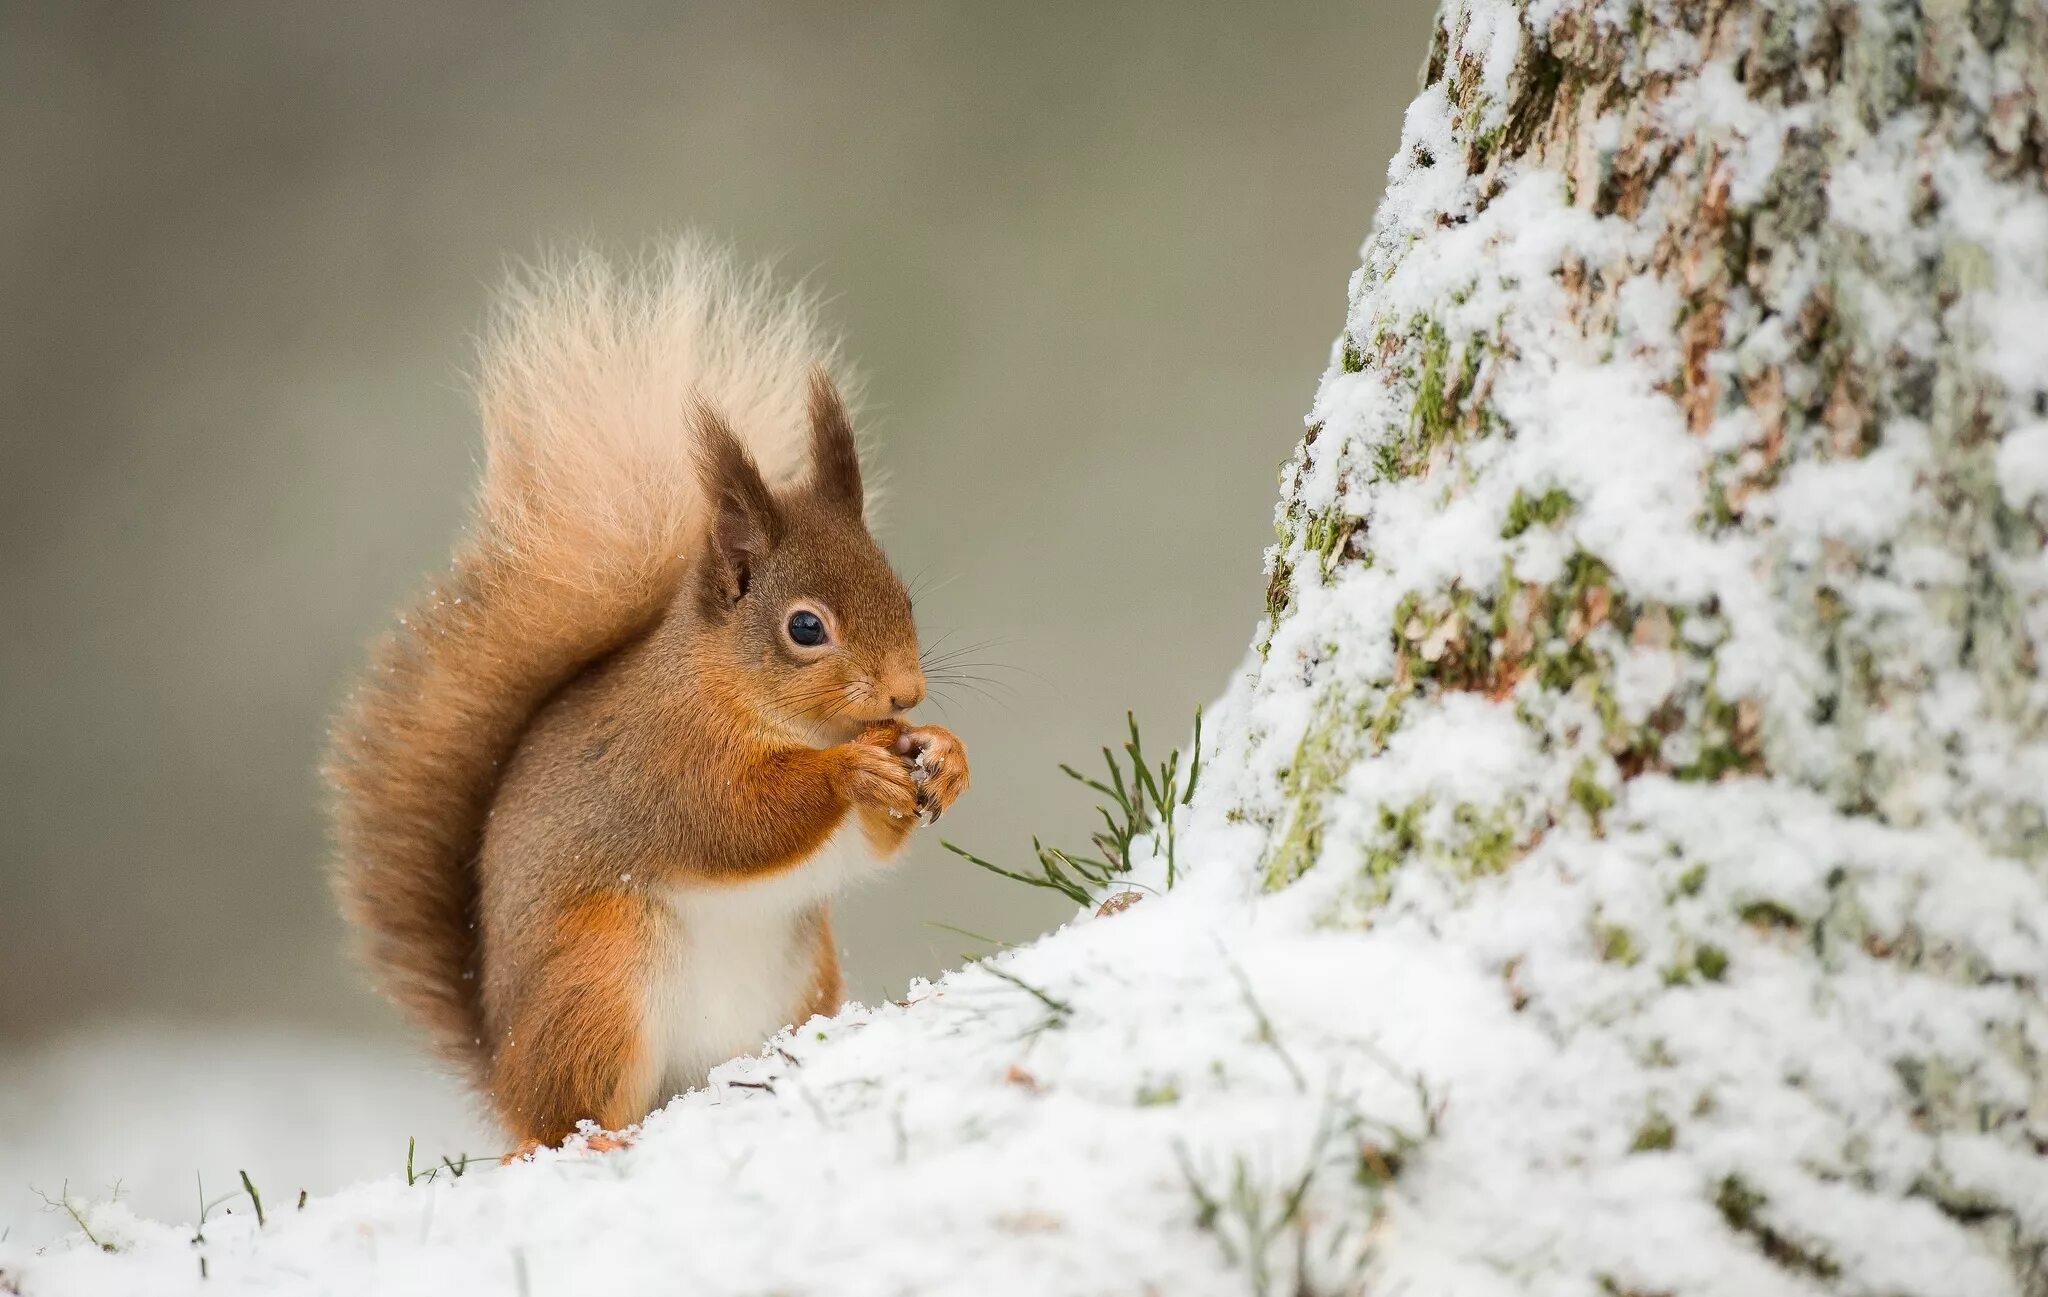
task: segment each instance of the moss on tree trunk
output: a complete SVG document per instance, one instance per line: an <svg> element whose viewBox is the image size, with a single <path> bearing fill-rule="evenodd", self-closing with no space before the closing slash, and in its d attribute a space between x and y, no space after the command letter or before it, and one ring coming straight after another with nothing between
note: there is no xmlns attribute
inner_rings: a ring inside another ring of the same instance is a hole
<svg viewBox="0 0 2048 1297"><path fill-rule="evenodd" d="M1248 796L1235 813L1267 827L1267 887L1313 886L1325 922L1351 927L1452 908L1543 852L1544 868L1638 870L1634 882L1593 883L1583 950L1592 962L1656 970L1665 989L1741 979L1744 958L1803 959L1822 1020L1850 975L1927 993L1967 1024L1968 1045L1914 1040L1843 1011L1846 1034L1892 1069L1894 1113L1924 1146L1905 1172L1876 1155L1841 1108L1842 1143L1804 1175L1931 1203L2003 1265L2019 1291L2048 1292L2048 1224L2016 1185L2010 1197L1952 1170L1949 1139L1989 1139L2026 1167L2048 1146L2048 1028L2037 996L2048 950L2048 699L2038 659L2048 632L2048 502L2031 477L2048 433L2048 7L2005 0L1498 4L1447 3L1306 438L1285 469L1245 757L1279 770L1277 797ZM1700 1190L1762 1256L1820 1287L1848 1284L1818 1221L1799 1219L1735 1167ZM1442 735L1402 742L1414 725L1505 714L1513 726L1481 740L1522 753L1484 788L1414 775ZM1723 866L1717 824L1790 845L1798 867ZM1636 989L1604 1004L1608 1022L1652 1012L1657 991ZM1533 1013L1565 993L1503 970ZM1966 921L1951 910L1974 896L1997 913Z"/></svg>

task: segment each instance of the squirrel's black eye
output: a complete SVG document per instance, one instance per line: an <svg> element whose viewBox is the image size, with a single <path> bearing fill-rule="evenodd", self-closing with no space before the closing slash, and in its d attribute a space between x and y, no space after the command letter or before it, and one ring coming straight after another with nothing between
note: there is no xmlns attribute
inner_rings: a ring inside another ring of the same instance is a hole
<svg viewBox="0 0 2048 1297"><path fill-rule="evenodd" d="M824 624L819 616L807 610L800 610L791 614L787 623L787 633L795 644L805 647L814 647L827 642L827 632Z"/></svg>

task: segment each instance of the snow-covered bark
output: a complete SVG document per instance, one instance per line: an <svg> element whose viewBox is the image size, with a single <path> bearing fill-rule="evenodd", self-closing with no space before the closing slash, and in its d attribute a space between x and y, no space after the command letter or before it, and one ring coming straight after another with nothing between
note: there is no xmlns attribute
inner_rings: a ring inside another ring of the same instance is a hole
<svg viewBox="0 0 2048 1297"><path fill-rule="evenodd" d="M1625 1291L2048 1292L2048 1012L2048 691L2039 670L2048 641L2048 127L2048 7L2022 3L1472 3L1446 9L1308 438L1289 468L1258 679L1236 699L1224 762L1252 770L1242 812L1271 831L1263 880L1323 926L1427 933L1495 971L1530 1039L1495 1042L1516 1082L1404 1187L1438 1227L1463 1231L1469 1265L1535 1287L1594 1279Z"/></svg>
<svg viewBox="0 0 2048 1297"><path fill-rule="evenodd" d="M40 1256L0 1250L5 1280L29 1294L103 1291L1041 1293L1866 1293L1999 1297L2048 1291L2048 692L2038 670L2048 631L2048 123L2048 13L2037 0L1450 1L1301 447L1286 470L1266 625L1210 720L1199 793L1178 813L1174 888L1156 842L1134 849L1141 899L878 1007L803 1026L652 1118L633 1150L372 1184L295 1208L286 1187L195 1230L84 1206L94 1237Z"/></svg>

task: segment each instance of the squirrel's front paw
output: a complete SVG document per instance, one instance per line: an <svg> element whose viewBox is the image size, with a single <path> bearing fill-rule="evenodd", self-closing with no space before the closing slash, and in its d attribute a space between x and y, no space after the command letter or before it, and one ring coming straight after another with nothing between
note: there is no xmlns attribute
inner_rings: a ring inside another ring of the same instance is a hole
<svg viewBox="0 0 2048 1297"><path fill-rule="evenodd" d="M890 818L909 821L919 813L919 792L909 761L897 752L896 746L905 730L899 725L886 721L872 726L855 740L844 745L844 787L847 797L856 804L886 812Z"/></svg>
<svg viewBox="0 0 2048 1297"><path fill-rule="evenodd" d="M933 725L905 729L895 741L895 750L911 761L911 773L919 791L918 810L927 823L937 820L968 787L969 769L964 747L958 737L944 727Z"/></svg>

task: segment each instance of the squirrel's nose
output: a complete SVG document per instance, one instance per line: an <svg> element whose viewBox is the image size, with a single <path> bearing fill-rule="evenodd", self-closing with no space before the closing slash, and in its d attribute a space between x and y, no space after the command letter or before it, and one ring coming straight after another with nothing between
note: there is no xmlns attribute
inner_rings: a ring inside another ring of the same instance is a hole
<svg viewBox="0 0 2048 1297"><path fill-rule="evenodd" d="M925 684L921 678L893 683L890 692L890 701L893 709L899 713L905 712L917 706L926 696Z"/></svg>

